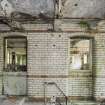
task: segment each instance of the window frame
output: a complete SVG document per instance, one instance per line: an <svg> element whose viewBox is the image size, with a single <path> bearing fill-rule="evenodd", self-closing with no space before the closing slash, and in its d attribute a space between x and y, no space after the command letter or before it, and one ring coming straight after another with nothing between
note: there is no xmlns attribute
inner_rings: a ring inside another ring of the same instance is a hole
<svg viewBox="0 0 105 105"><path fill-rule="evenodd" d="M27 48L28 50L28 45L27 36L19 35L15 35L13 36L8 36L4 37L3 44L3 53L4 51L3 59L4 57L3 70L5 72L12 72L10 71L7 71L5 70L6 68L5 64L6 65L5 63L6 59L5 51L6 53L6 42L5 44L6 39L25 39L26 41L26 71L24 72L27 72L27 65L28 53ZM13 72L19 72L17 71L12 71ZM22 70L21 72L23 72Z"/></svg>
<svg viewBox="0 0 105 105"><path fill-rule="evenodd" d="M68 55L69 61L68 66L70 71L87 71L92 70L92 55L93 51L92 53L93 44L93 40L94 38L90 36L71 36L70 38L69 36L68 45ZM70 55L71 49L71 39L84 39L82 40L86 39L84 40L89 40L89 63L90 61L89 65L89 69L72 69L71 66L71 53Z"/></svg>

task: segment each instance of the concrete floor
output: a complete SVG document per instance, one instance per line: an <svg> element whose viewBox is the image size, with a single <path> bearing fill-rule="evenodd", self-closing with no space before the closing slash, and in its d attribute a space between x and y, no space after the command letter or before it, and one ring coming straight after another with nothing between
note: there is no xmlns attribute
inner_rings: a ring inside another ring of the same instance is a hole
<svg viewBox="0 0 105 105"><path fill-rule="evenodd" d="M24 98L16 98L18 99L14 98L0 98L0 105L44 105L44 103L42 102L36 102L26 101L26 98L22 97Z"/></svg>
<svg viewBox="0 0 105 105"><path fill-rule="evenodd" d="M44 102L37 102L29 101L28 99L28 102L26 97L24 98L25 97L17 98L12 98L4 97L0 97L0 105L44 105ZM102 104L91 101L73 101L70 103L67 104L70 105L105 105L105 104ZM55 104L51 104L47 103L46 105L53 105ZM67 105L65 103L61 105Z"/></svg>

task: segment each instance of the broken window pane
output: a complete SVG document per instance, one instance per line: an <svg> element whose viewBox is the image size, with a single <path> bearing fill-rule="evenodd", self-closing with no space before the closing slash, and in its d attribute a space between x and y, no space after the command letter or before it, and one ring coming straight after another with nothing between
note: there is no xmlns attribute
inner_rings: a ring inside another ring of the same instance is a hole
<svg viewBox="0 0 105 105"><path fill-rule="evenodd" d="M5 70L8 71L26 71L26 38L6 38L5 41Z"/></svg>
<svg viewBox="0 0 105 105"><path fill-rule="evenodd" d="M91 55L90 57L91 53L91 51L90 47L91 47L90 43L90 39L80 38L71 38L70 43L70 59L71 57L70 61L70 65L71 69L75 69L76 70L77 69L82 70L86 70L90 69L91 57L90 59Z"/></svg>

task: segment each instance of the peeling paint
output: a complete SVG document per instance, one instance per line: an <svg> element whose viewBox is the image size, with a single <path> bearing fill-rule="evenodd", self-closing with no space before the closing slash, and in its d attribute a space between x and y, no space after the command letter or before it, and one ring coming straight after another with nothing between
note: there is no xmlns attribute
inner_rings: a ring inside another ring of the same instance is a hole
<svg viewBox="0 0 105 105"><path fill-rule="evenodd" d="M9 15L10 17L12 12L17 12L29 14L33 16L37 16L37 18L39 14L42 13L49 17L53 17L54 15L54 4L53 0L40 0L42 1L36 0L24 0L26 1L22 0L2 0L0 4L1 4L1 7L4 12L5 15L9 17Z"/></svg>

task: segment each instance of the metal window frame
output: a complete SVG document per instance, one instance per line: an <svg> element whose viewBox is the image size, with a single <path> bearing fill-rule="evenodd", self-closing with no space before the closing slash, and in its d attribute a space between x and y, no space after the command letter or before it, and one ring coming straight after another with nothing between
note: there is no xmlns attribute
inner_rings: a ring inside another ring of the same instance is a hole
<svg viewBox="0 0 105 105"><path fill-rule="evenodd" d="M82 40L86 39L84 40L89 40L89 46L90 44L89 49L90 49L89 54L89 63L90 61L89 65L89 69L86 69L87 70L92 70L92 55L93 41L94 37L88 36L80 36L76 35L78 36L72 36L69 38L68 45L68 52L69 64L68 62L69 66L69 69L73 71L79 70L83 70L84 72L85 69L72 69L70 66L71 58L70 60L71 56L70 52L71 48L70 50L71 44L70 46L71 40L72 39L84 39Z"/></svg>
<svg viewBox="0 0 105 105"><path fill-rule="evenodd" d="M6 42L5 44L6 39L25 39L26 41L26 70L27 68L27 37L25 36L15 35L17 36L13 35L15 36L8 36L4 37L4 42L3 40L4 46L3 44L4 48L3 46L4 50L3 53L4 51L4 65L3 63L4 67L5 70L5 62L6 58L5 60L5 55L6 49L5 48L6 44L5 46ZM26 71L27 73L27 70Z"/></svg>

